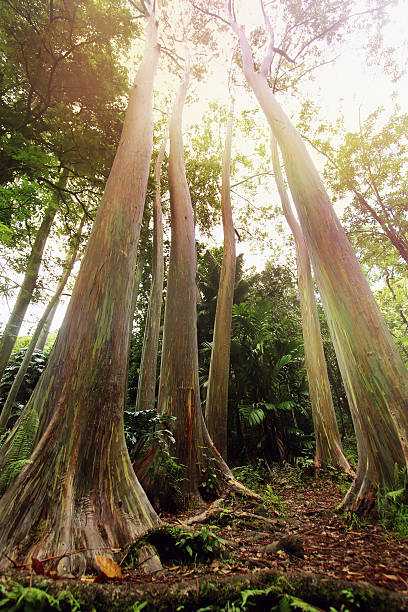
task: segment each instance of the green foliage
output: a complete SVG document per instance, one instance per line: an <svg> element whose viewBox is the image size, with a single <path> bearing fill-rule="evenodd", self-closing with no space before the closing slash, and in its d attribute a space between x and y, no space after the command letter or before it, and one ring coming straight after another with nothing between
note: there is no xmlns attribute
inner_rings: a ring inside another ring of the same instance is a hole
<svg viewBox="0 0 408 612"><path fill-rule="evenodd" d="M380 523L385 530L395 533L402 539L408 540L408 505L407 482L407 476L406 469L398 470L398 466L395 466L395 474L394 479L396 488L392 490L378 490L377 497L377 506Z"/></svg>
<svg viewBox="0 0 408 612"><path fill-rule="evenodd" d="M262 491L262 496L264 499L264 503L267 508L271 508L280 512L282 514L285 510L285 504L276 493L271 485L267 484L263 492Z"/></svg>
<svg viewBox="0 0 408 612"><path fill-rule="evenodd" d="M134 461L145 455L155 441L158 443L160 448L166 455L170 456L170 445L175 442L174 438L170 430L165 427L169 420L173 420L176 418L158 414L156 409L139 411L125 410L124 417L125 438L131 460Z"/></svg>
<svg viewBox="0 0 408 612"><path fill-rule="evenodd" d="M254 302L246 302L233 306L233 329L231 347L231 367L234 382L231 389L239 398L237 407L243 430L248 432L248 441L252 447L254 455L264 448L269 460L282 462L299 454L312 429L300 323L286 316L282 320L277 319L273 301L268 299L258 299Z"/></svg>
<svg viewBox="0 0 408 612"><path fill-rule="evenodd" d="M164 564L183 563L187 564L203 562L208 562L214 559L223 557L225 553L225 540L218 536L215 527L210 528L204 524L200 530L188 530L184 528L168 525L162 525L162 526L149 532L144 538L131 547L126 558L126 563L130 566L135 566L138 562L138 552L142 546L148 544L152 545L156 549L161 560Z"/></svg>
<svg viewBox="0 0 408 612"><path fill-rule="evenodd" d="M14 404L14 414L9 424L13 424L17 416L28 401L47 363L47 355L40 351L34 351L22 384ZM26 348L23 348L13 353L4 374L0 384L0 406L4 405L11 387L26 353Z"/></svg>
<svg viewBox="0 0 408 612"><path fill-rule="evenodd" d="M200 609L196 612L244 612L248 610L259 609L269 610L271 612L289 612L292 610L301 610L305 612L317 612L321 609L315 607L303 600L290 594L285 593L285 585L279 583L263 589L247 589L240 592L240 599L234 600L233 602L229 601L223 607L211 605Z"/></svg>
<svg viewBox="0 0 408 612"><path fill-rule="evenodd" d="M359 132L347 132L342 117L334 124L321 122L315 123L320 109L310 101L303 105L300 128L308 140L326 159L324 176L332 192L333 200L346 200L351 203L346 206L343 217L343 224L366 274L375 289L375 296L404 359L408 362L408 338L406 269L408 261L408 215L406 206L408 154L408 115L398 107L389 110L387 116L383 108L378 108L361 122Z"/></svg>
<svg viewBox="0 0 408 612"><path fill-rule="evenodd" d="M56 611L71 612L80 612L81 608L80 603L72 594L70 591L62 590L56 598L42 589L33 586L25 587L17 582L12 582L10 590L8 590L2 585L0 585L0 609L9 612L15 612L19 611L26 612Z"/></svg>
<svg viewBox="0 0 408 612"><path fill-rule="evenodd" d="M130 606L129 612L141 612L147 605L148 607L148 602L146 601L142 602L134 602L131 607Z"/></svg>
<svg viewBox="0 0 408 612"><path fill-rule="evenodd" d="M5 462L3 466L3 470L0 476L0 494L1 496L10 485L24 466L29 462L29 458L32 452L36 433L39 425L39 418L37 413L33 408L22 416L19 427L11 434L12 437L5 456Z"/></svg>
<svg viewBox="0 0 408 612"><path fill-rule="evenodd" d="M263 460L258 458L256 465L247 465L236 467L232 469L235 478L241 482L245 486L255 491L258 491L264 488L267 481L268 473Z"/></svg>

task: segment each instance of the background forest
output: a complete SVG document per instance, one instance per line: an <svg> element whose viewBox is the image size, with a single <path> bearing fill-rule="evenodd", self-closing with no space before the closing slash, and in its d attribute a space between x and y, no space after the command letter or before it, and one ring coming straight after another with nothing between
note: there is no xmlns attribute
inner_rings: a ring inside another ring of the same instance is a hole
<svg viewBox="0 0 408 612"><path fill-rule="evenodd" d="M408 122L401 95L406 79L407 44L389 45L403 10L403 3L317 0L248 3L139 1L71 0L6 1L0 7L0 294L2 309L0 356L0 510L5 509L0 546L10 554L21 544L37 556L58 555L67 536L79 550L119 546L159 524L156 509L173 510L192 500L211 501L229 487L241 492L246 469L262 478L287 464L306 471L339 468L355 479L342 503L353 512L370 513L377 504L377 492L406 491L408 312L408 208L407 204ZM387 103L373 107L354 97L353 110L330 105L330 79L354 63L366 75L380 74ZM95 552L58 566L58 572L76 574L95 563ZM83 529L76 526L87 503L97 518ZM391 337L383 324L357 265L363 270ZM24 529L46 525L34 545ZM337 213L357 259L352 261L351 251L333 212ZM216 324L224 294L228 316ZM28 517L20 510L19 497L27 494ZM272 106L276 97L295 126L278 107ZM315 163L325 186L317 186ZM44 498L47 481L53 494ZM63 509L55 518L51 505Z"/></svg>

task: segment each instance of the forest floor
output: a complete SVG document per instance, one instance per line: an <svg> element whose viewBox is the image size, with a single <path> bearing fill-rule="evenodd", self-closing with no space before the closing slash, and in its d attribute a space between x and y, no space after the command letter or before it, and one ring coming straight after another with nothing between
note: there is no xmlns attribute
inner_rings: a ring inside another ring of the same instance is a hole
<svg viewBox="0 0 408 612"><path fill-rule="evenodd" d="M111 580L102 575L98 584L85 583L88 590L102 588L104 592L93 590L92 606L77 608L83 610L127 609L132 610L239 610L328 610L332 612L354 610L408 610L408 541L384 529L379 522L360 519L334 512L344 494L347 482L324 475L316 479L292 468L277 470L264 490L265 503L256 505L253 501L237 496L229 496L211 505L204 519L190 524L204 509L193 509L173 515L162 515L164 522L180 529L178 546L185 558L169 559L162 572L148 576L127 565L130 556L122 562L123 577ZM251 602L251 594L265 594L277 575L288 586L283 590L294 595L285 608L281 601L277 608L265 603ZM123 592L144 603L128 608L120 603ZM201 533L207 546L203 557L191 533ZM325 580L341 597L322 596L321 585ZM366 598L367 589L375 592L377 586L384 590L378 591L382 603ZM229 586L221 598L208 592L221 584ZM120 607L106 605L106 597L116 600ZM45 577L35 576L34 584ZM297 598L303 601L296 605Z"/></svg>

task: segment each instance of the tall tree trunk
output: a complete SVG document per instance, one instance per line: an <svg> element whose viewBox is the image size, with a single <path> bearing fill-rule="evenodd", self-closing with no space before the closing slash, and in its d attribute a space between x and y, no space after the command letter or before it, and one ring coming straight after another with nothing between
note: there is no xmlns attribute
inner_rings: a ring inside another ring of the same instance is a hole
<svg viewBox="0 0 408 612"><path fill-rule="evenodd" d="M59 191L55 196L53 201L49 204L45 211L43 219L37 233L29 258L23 281L12 312L7 323L0 342L0 381L3 375L18 335L37 282L39 270L46 242L50 232L59 204ZM63 189L66 185L68 178L69 170L64 168L59 179L58 188Z"/></svg>
<svg viewBox="0 0 408 612"><path fill-rule="evenodd" d="M138 240L147 184L152 146L152 103L153 85L159 54L154 9L149 10L145 53L131 92L121 138L62 327L46 368L26 409L39 414L39 426L30 463L25 466L0 500L0 538L1 564L5 566L6 555L27 560L58 555L67 551L84 550L60 561L58 573L93 567L95 555L106 554L105 547L123 547L160 521L135 477L126 448L123 425L123 415L131 298ZM157 558L145 562L157 568ZM150 7L154 4L145 0L144 6ZM9 439L13 440L15 429Z"/></svg>
<svg viewBox="0 0 408 612"><path fill-rule="evenodd" d="M128 396L129 373L130 351L130 340L132 336L133 331L133 327L137 303L140 291L141 281L145 264L144 257L139 248L134 274L134 282L133 286L129 322L129 348L127 361L126 366L126 375L125 398L125 402Z"/></svg>
<svg viewBox="0 0 408 612"><path fill-rule="evenodd" d="M57 309L60 302L60 298L54 302L53 306L48 314L46 321L45 321L38 339L36 346L34 350L43 352L46 344L51 326Z"/></svg>
<svg viewBox="0 0 408 612"><path fill-rule="evenodd" d="M145 264L144 255L139 252L138 258L136 263L134 275L134 281L132 294L131 307L131 314L129 322L129 336L132 334L135 314L138 299L140 291L141 281L143 276L143 272Z"/></svg>
<svg viewBox="0 0 408 612"><path fill-rule="evenodd" d="M174 107L170 124L170 150L168 171L171 209L171 246L167 285L158 409L163 414L177 418L168 424L176 440L171 454L183 468L180 490L184 499L200 499L204 492L202 485L210 479L210 473L232 476L211 442L203 420L200 399L198 371L198 356L196 314L196 255L193 213L185 172L182 132L182 114L190 73L187 69ZM145 488L156 498L157 488L165 489L166 484L159 475L159 464L157 459L149 468L150 473L142 481Z"/></svg>
<svg viewBox="0 0 408 612"><path fill-rule="evenodd" d="M316 445L314 464L315 470L326 466L331 463L348 474L354 475L350 465L344 454L339 433L332 397L324 353L319 320L314 291L310 262L302 231L292 211L288 196L286 192L280 166L278 149L276 139L272 133L271 144L273 169L283 211L294 238L297 258L299 296L301 309L306 367L308 378Z"/></svg>
<svg viewBox="0 0 408 612"><path fill-rule="evenodd" d="M408 373L382 317L352 248L336 215L318 174L299 134L279 105L268 85L267 78L270 62L263 63L261 72L255 72L250 47L243 30L233 21L232 26L239 37L246 79L255 94L278 141L283 157L287 177L312 262L352 412L359 450L359 463L356 479L347 496L346 503L356 510L368 511L375 502L378 484L387 487L394 486L395 463L401 468L407 466L408 386Z"/></svg>
<svg viewBox="0 0 408 612"><path fill-rule="evenodd" d="M230 195L230 173L231 151L233 120L233 102L231 102L223 159L222 170L221 204L224 238L224 245L222 265L217 301L209 375L206 403L206 422L209 434L217 448L226 461L227 457L228 390L230 359L231 328L236 264L235 236Z"/></svg>
<svg viewBox="0 0 408 612"><path fill-rule="evenodd" d="M168 137L168 126L165 127L165 134L157 158L154 171L155 189L153 208L153 218L154 222L153 231L152 276L152 282L149 300L149 305L145 329L135 411L153 409L155 404L156 376L160 329L161 310L163 295L164 269L163 240L163 227L161 197L161 169L165 153Z"/></svg>
<svg viewBox="0 0 408 612"><path fill-rule="evenodd" d="M81 221L75 237L74 246L70 249L63 267L64 271L58 284L56 291L46 307L43 314L38 323L25 354L22 362L12 385L0 415L0 432L7 428L8 421L10 417L14 403L31 361L32 356L37 345L41 334L50 314L59 300L70 275L78 255L79 243L85 219L84 216Z"/></svg>

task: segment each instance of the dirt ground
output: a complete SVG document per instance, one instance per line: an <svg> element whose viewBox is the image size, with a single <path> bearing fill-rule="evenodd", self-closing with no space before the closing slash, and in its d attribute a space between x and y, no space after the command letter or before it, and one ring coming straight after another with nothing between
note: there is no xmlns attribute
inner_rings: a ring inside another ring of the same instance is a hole
<svg viewBox="0 0 408 612"><path fill-rule="evenodd" d="M375 607L371 604L356 604L318 607L312 609L323 610L408 610L408 543L382 528L376 520L366 521L336 513L335 509L343 497L345 485L324 475L316 480L287 469L279 471L269 485L269 502L265 506L238 496L229 496L211 505L204 520L194 521L205 509L192 509L173 515L162 515L163 520L168 524L188 530L192 528L214 534L222 553L221 557L205 560L192 552L190 559L170 561L161 572L148 576L136 567L129 567L130 556L121 559L122 578L108 579L102 575L97 585L90 576L64 583L61 588L72 589L73 583L80 584L82 591L92 593L92 606L81 608L85 610L128 609L106 605L106 598L120 602L124 593L132 595L142 602L147 598L160 603L150 603L145 610L214 610L277 609L272 607L233 607L229 607L232 595L225 595L223 606L202 607L202 593L205 585L236 584L238 596L243 588L254 588L254 584L267 586L274 575L287 576L288 585L295 575L306 582L311 580L319 592L319 580L334 584L334 589L352 589L379 587L395 599ZM198 603L178 606L173 603L163 604L172 590L177 594L192 592ZM36 585L43 577L25 572L23 583ZM58 580L51 581L47 579L52 591L57 589ZM306 601L321 601L317 595ZM12 577L16 580L16 569Z"/></svg>

